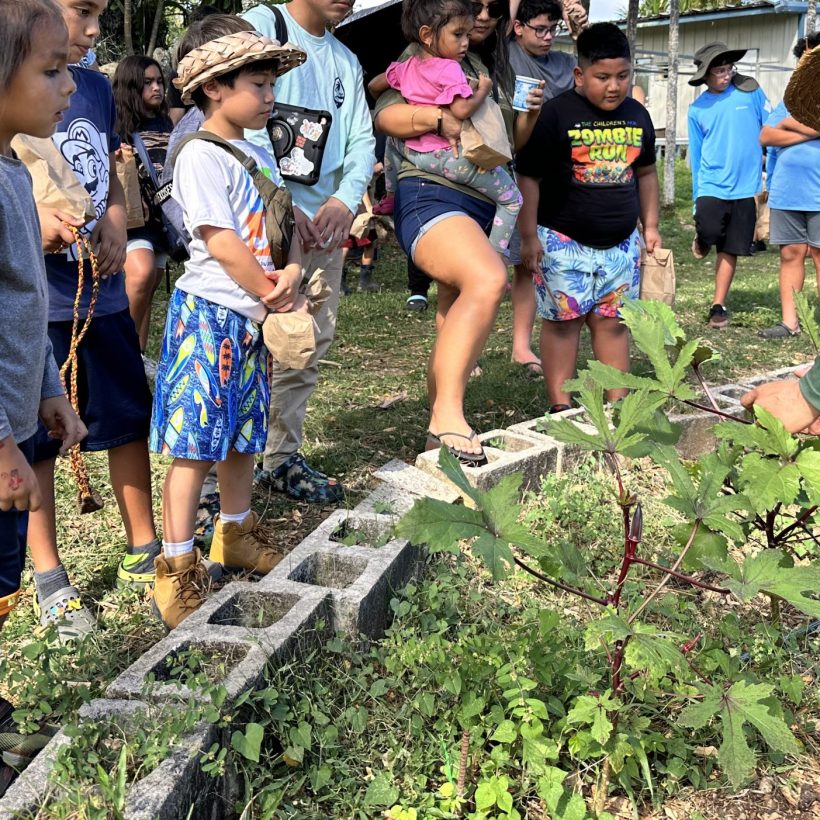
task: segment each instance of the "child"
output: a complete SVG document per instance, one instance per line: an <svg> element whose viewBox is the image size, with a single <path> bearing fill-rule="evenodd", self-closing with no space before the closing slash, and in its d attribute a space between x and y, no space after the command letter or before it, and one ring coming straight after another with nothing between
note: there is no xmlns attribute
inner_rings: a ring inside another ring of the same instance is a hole
<svg viewBox="0 0 820 820"><path fill-rule="evenodd" d="M418 46L418 53L401 62L392 62L383 78L375 78L369 87L378 94L390 87L400 92L407 102L414 105L446 107L461 120L469 118L487 97L492 89L492 81L488 76L481 74L474 91L459 64L467 54L473 13L471 4L463 0L406 0L402 12L402 28L405 38ZM506 251L521 205L521 196L514 182L503 166L488 171L480 168L453 150L448 140L440 135L441 121L439 117L438 133L432 132L403 141L404 157L420 170L436 174L459 184L473 188L496 203L496 214L489 238L492 245L502 253ZM395 181L389 183L389 191L395 188ZM379 213L386 212L383 203Z"/></svg>
<svg viewBox="0 0 820 820"><path fill-rule="evenodd" d="M155 607L168 628L173 628L201 604L208 582L199 551L193 548L195 519L203 481L216 461L222 510L216 519L210 558L224 565L266 574L282 557L256 537L257 516L250 509L255 453L264 452L269 404L268 356L260 326L269 311L290 311L297 302L301 273L299 242L294 240L284 269L275 270L265 229L264 204L246 168L227 151L200 138L183 145L176 157L172 195L182 208L185 226L191 238L190 258L170 300L163 347L157 375L151 435L151 450L174 456L163 490L163 552L156 560ZM205 43L181 57L177 82L186 105L193 101L204 113L203 129L233 143L281 186L274 157L244 140L244 130L264 127L274 104L273 85L277 76L303 63L304 53L253 32L237 32Z"/></svg>
<svg viewBox="0 0 820 820"><path fill-rule="evenodd" d="M150 421L151 398L141 358L138 337L129 312L122 271L126 244L125 196L116 176L115 153L121 143L114 130L115 110L110 84L103 74L73 65L69 67L77 89L52 139L91 197L98 217L81 228L96 252L101 280L92 320L78 351L78 380L81 416L89 431L82 448L91 451L108 451L110 480L125 527L128 550L117 571L119 582L140 587L153 582L153 558L160 552L153 520L147 438ZM71 585L58 555L54 503L54 468L58 448L41 425L35 444L34 468L43 496L43 507L30 517L29 540L42 624L61 619L57 629L63 640L80 637L94 629L94 618L82 604L77 589ZM68 359L78 280L77 249L70 234L66 237L60 216L45 208L39 209L49 286L49 334L59 366ZM58 0L69 32L69 63L77 64L93 45L107 0ZM92 271L86 260L83 291L76 309L83 320L89 311Z"/></svg>
<svg viewBox="0 0 820 820"><path fill-rule="evenodd" d="M38 414L54 438L61 438L63 453L83 438L86 429L67 401L47 333L48 297L46 274L40 243L40 230L28 172L11 150L11 140L18 132L45 139L53 133L75 87L67 68L68 38L61 11L52 0L21 0L0 4L0 42L4 43L0 66L0 298L4 307L4 320L0 327L0 628L17 601L25 555L28 511L39 508L43 497L31 464ZM0 697L0 732L8 737L11 704ZM13 775L0 764L0 797Z"/></svg>
<svg viewBox="0 0 820 820"><path fill-rule="evenodd" d="M133 134L137 133L145 146L159 176L165 161L169 135L173 127L165 100L165 84L161 68L155 60L142 56L127 56L119 63L112 84L117 113L116 131L124 143L133 145ZM128 230L125 267L125 284L132 318L138 331L143 359L148 337L152 298L169 258L164 251L165 240L161 220L152 203L144 202L145 226ZM149 369L154 363L148 362Z"/></svg>
<svg viewBox="0 0 820 820"><path fill-rule="evenodd" d="M636 225L640 216L648 254L662 245L658 231L658 183L655 165L654 129L645 108L627 96L632 70L628 40L614 23L596 23L577 37L578 65L575 69L575 88L545 103L531 139L517 158L518 179L524 199L519 225L522 241L522 258L535 280L538 315L542 318L541 357L551 413L569 409L570 398L563 385L574 373L581 329L586 323L591 331L593 353L598 360L626 372L629 368L629 333L617 316L625 297L637 298L639 289L640 241ZM623 397L625 391L607 391L610 401Z"/></svg>

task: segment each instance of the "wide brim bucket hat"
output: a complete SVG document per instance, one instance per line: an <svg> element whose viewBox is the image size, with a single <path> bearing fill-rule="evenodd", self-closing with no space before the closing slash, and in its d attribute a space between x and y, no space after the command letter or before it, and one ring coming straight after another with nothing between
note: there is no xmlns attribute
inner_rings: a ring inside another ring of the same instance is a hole
<svg viewBox="0 0 820 820"><path fill-rule="evenodd" d="M733 63L737 62L745 56L747 49L730 49L723 42L713 42L702 47L694 54L694 62L697 69L687 83L692 86L697 86L705 83L707 73L712 64L719 59L729 61Z"/></svg>
<svg viewBox="0 0 820 820"><path fill-rule="evenodd" d="M257 61L274 59L278 61L277 76L303 64L307 58L306 52L287 44L281 45L277 41L253 31L240 31L212 40L189 52L178 64L178 76L173 83L181 93L182 102L186 105L191 105L193 101L191 96L192 92L212 79Z"/></svg>
<svg viewBox="0 0 820 820"><path fill-rule="evenodd" d="M791 116L800 122L816 131L820 131L820 45L804 53L790 79L784 94L784 103Z"/></svg>

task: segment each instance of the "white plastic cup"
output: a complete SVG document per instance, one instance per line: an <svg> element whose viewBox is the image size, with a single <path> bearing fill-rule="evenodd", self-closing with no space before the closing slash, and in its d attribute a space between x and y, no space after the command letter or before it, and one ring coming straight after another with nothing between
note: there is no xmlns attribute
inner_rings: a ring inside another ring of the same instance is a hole
<svg viewBox="0 0 820 820"><path fill-rule="evenodd" d="M514 110L523 111L527 111L528 108L526 100L531 90L540 87L540 80L534 78L521 75L516 75L515 82L515 88L512 106Z"/></svg>

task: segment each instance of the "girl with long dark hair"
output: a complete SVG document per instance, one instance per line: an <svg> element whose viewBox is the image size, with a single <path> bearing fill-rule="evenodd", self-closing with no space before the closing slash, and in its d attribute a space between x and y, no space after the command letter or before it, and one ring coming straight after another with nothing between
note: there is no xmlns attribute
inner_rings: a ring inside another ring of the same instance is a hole
<svg viewBox="0 0 820 820"><path fill-rule="evenodd" d="M123 143L133 146L135 133L142 140L159 176L164 164L169 135L172 128L165 99L165 81L159 64L152 58L134 55L124 58L119 64L113 79L113 89L117 110L116 129ZM143 353L147 342L152 297L158 285L167 262L162 224L152 203L145 201L143 207L146 217L145 226L129 230L125 267L126 287L131 314L138 332Z"/></svg>

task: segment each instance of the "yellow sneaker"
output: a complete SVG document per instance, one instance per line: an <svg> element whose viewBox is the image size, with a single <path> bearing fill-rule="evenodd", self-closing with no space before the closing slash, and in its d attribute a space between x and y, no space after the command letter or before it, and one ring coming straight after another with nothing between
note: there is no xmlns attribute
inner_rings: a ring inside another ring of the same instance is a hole
<svg viewBox="0 0 820 820"><path fill-rule="evenodd" d="M180 556L166 558L163 553L155 558L156 579L153 592L153 610L169 629L175 628L189 615L201 606L211 586L211 579L206 570L199 548Z"/></svg>
<svg viewBox="0 0 820 820"><path fill-rule="evenodd" d="M255 532L258 522L258 515L252 511L242 523L223 523L219 514L214 518L214 533L209 555L210 559L217 562L230 569L241 569L260 574L266 574L282 560L283 555L274 548L259 541Z"/></svg>

